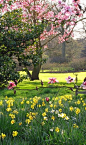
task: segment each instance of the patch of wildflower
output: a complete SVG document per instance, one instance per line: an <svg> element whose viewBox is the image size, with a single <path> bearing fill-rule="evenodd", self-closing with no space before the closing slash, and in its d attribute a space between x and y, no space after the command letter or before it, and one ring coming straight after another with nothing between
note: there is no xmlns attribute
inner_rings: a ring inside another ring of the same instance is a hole
<svg viewBox="0 0 86 145"><path fill-rule="evenodd" d="M15 122L15 120L11 120L11 124L14 124Z"/></svg>
<svg viewBox="0 0 86 145"><path fill-rule="evenodd" d="M28 124L32 121L29 119L27 119L25 120L26 124Z"/></svg>
<svg viewBox="0 0 86 145"><path fill-rule="evenodd" d="M11 108L7 108L6 111L9 112L13 110Z"/></svg>
<svg viewBox="0 0 86 145"><path fill-rule="evenodd" d="M14 114L16 114L20 113L16 110L18 109L14 110L13 111Z"/></svg>
<svg viewBox="0 0 86 145"><path fill-rule="evenodd" d="M60 107L59 112L62 112L62 109Z"/></svg>
<svg viewBox="0 0 86 145"><path fill-rule="evenodd" d="M78 115L80 113L80 109L79 108L75 108L75 113Z"/></svg>
<svg viewBox="0 0 86 145"><path fill-rule="evenodd" d="M79 128L77 124L76 123L74 124L73 125L74 128Z"/></svg>
<svg viewBox="0 0 86 145"><path fill-rule="evenodd" d="M76 101L73 99L76 99L71 96L73 95L65 95L63 96L53 98L55 97L50 98L49 96L49 102L46 101L45 96L42 100L41 98L36 96L32 98L29 99L25 98L19 100L19 102L16 103L12 98L5 100L5 103L2 104L5 105L5 116L3 117L7 117L8 114L8 119L9 125L11 122L11 127L18 125L19 129L13 132L12 135L14 137L18 135L18 131L20 136L21 136L21 130L23 127L25 131L26 129L26 127L32 126L33 130L36 131L36 123L42 126L43 130L44 130L52 134L60 132L62 136L65 134L61 133L65 130L68 132L68 130L66 130L67 125L69 122L69 128L71 131L71 127L74 128L79 128L77 119L80 115L81 118L82 113L85 114L86 107L86 103L84 98L81 99L81 98ZM17 104L18 103L19 103L20 107L18 109ZM24 102L22 106L21 104L22 100ZM28 130L30 131L30 127ZM1 106L0 106L0 107L4 108ZM3 110L2 108L1 112ZM83 113L82 111L83 108ZM77 115L80 114L79 116ZM70 100L70 104L69 102ZM64 127L64 130L63 129Z"/></svg>
<svg viewBox="0 0 86 145"><path fill-rule="evenodd" d="M45 115L46 117L46 112L42 113L43 118Z"/></svg>
<svg viewBox="0 0 86 145"><path fill-rule="evenodd" d="M45 124L44 120L41 124L42 124L43 127Z"/></svg>
<svg viewBox="0 0 86 145"><path fill-rule="evenodd" d="M55 120L55 116L51 116L51 120L55 121L53 120Z"/></svg>
<svg viewBox="0 0 86 145"><path fill-rule="evenodd" d="M12 136L14 137L18 135L18 132L17 131L13 131Z"/></svg>
<svg viewBox="0 0 86 145"><path fill-rule="evenodd" d="M40 108L41 106L41 104L38 104L37 107Z"/></svg>
<svg viewBox="0 0 86 145"><path fill-rule="evenodd" d="M15 115L10 113L9 115L13 120L15 117Z"/></svg>
<svg viewBox="0 0 86 145"><path fill-rule="evenodd" d="M4 133L1 133L0 138L4 139L6 136Z"/></svg>
<svg viewBox="0 0 86 145"><path fill-rule="evenodd" d="M44 116L44 120L47 121L48 119L48 117Z"/></svg>
<svg viewBox="0 0 86 145"><path fill-rule="evenodd" d="M30 104L30 101L26 101L26 104Z"/></svg>
<svg viewBox="0 0 86 145"><path fill-rule="evenodd" d="M22 124L22 122L19 122L19 126L23 125Z"/></svg>
<svg viewBox="0 0 86 145"><path fill-rule="evenodd" d="M3 101L1 99L0 104L1 107L3 105Z"/></svg>
<svg viewBox="0 0 86 145"><path fill-rule="evenodd" d="M45 102L43 100L42 105L43 106L45 106Z"/></svg>
<svg viewBox="0 0 86 145"><path fill-rule="evenodd" d="M68 108L70 109L69 110L72 112L74 109L72 106Z"/></svg>
<svg viewBox="0 0 86 145"><path fill-rule="evenodd" d="M56 126L55 130L57 133L61 130L57 127Z"/></svg>
<svg viewBox="0 0 86 145"><path fill-rule="evenodd" d="M81 102L82 101L78 100L74 103L77 104L79 105Z"/></svg>
<svg viewBox="0 0 86 145"><path fill-rule="evenodd" d="M66 116L66 114L64 113L60 113L62 114L58 114L58 117L65 118Z"/></svg>
<svg viewBox="0 0 86 145"><path fill-rule="evenodd" d="M45 112L48 112L48 108L45 108Z"/></svg>

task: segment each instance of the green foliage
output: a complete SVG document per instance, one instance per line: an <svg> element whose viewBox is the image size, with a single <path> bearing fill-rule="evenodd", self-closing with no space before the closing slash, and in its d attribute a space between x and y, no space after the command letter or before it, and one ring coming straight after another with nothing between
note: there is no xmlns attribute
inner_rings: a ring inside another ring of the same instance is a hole
<svg viewBox="0 0 86 145"><path fill-rule="evenodd" d="M16 57L18 59L19 65L29 66L31 65L31 61L28 61L32 59L33 63L36 64L39 59L39 54L35 55L34 55L31 53L30 53L26 56L25 54L24 56L24 51L26 48L34 43L34 39L38 38L41 33L42 33L44 28L43 24L35 26L30 26L29 23L21 21L23 20L22 14L22 10L21 9L17 9L10 12L9 11L0 16L0 22L0 86L7 84L7 83L9 80L13 80L13 82L16 78L18 80L20 77L19 73L16 70L16 62L13 61L13 57ZM9 5L11 5L11 1L9 1ZM0 9L2 7L1 5ZM28 30L31 29L31 31Z"/></svg>

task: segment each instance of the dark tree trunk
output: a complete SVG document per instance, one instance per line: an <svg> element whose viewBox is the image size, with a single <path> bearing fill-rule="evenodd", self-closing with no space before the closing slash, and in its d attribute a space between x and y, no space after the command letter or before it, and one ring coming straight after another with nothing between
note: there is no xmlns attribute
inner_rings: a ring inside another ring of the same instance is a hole
<svg viewBox="0 0 86 145"><path fill-rule="evenodd" d="M34 66L32 73L31 80L39 80L39 73L41 68L41 64L37 64L39 65Z"/></svg>
<svg viewBox="0 0 86 145"><path fill-rule="evenodd" d="M62 61L65 62L65 52L66 47L65 43L66 45L65 40L62 44ZM62 26L62 35L64 35L64 28Z"/></svg>
<svg viewBox="0 0 86 145"><path fill-rule="evenodd" d="M62 61L65 62L65 42L63 42L62 45Z"/></svg>

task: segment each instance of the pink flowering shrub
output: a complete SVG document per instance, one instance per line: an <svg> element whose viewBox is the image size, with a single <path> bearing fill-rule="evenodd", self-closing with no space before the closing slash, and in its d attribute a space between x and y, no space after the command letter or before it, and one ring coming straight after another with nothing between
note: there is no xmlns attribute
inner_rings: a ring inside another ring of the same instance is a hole
<svg viewBox="0 0 86 145"><path fill-rule="evenodd" d="M8 88L8 89L12 89L16 86L14 82L10 82Z"/></svg>
<svg viewBox="0 0 86 145"><path fill-rule="evenodd" d="M69 76L67 77L69 78L66 78L67 83L70 83L75 81L75 78L73 78Z"/></svg>
<svg viewBox="0 0 86 145"><path fill-rule="evenodd" d="M84 89L86 89L86 81L84 81L81 85L80 87Z"/></svg>
<svg viewBox="0 0 86 145"><path fill-rule="evenodd" d="M58 80L57 79L53 77L54 78L49 78L50 82L49 80L48 84L54 83L58 83Z"/></svg>

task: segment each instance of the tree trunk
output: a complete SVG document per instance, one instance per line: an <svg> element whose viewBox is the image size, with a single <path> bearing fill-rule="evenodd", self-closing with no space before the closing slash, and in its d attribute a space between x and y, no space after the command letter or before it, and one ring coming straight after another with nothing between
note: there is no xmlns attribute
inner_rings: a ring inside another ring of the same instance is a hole
<svg viewBox="0 0 86 145"><path fill-rule="evenodd" d="M62 45L62 61L65 62L65 42L63 42Z"/></svg>
<svg viewBox="0 0 86 145"><path fill-rule="evenodd" d="M41 68L41 64L37 64L39 65L34 66L32 73L31 80L39 80L39 73Z"/></svg>
<svg viewBox="0 0 86 145"><path fill-rule="evenodd" d="M62 62L65 62L65 48L66 50L65 40L62 44ZM62 35L64 35L64 28L62 26Z"/></svg>

